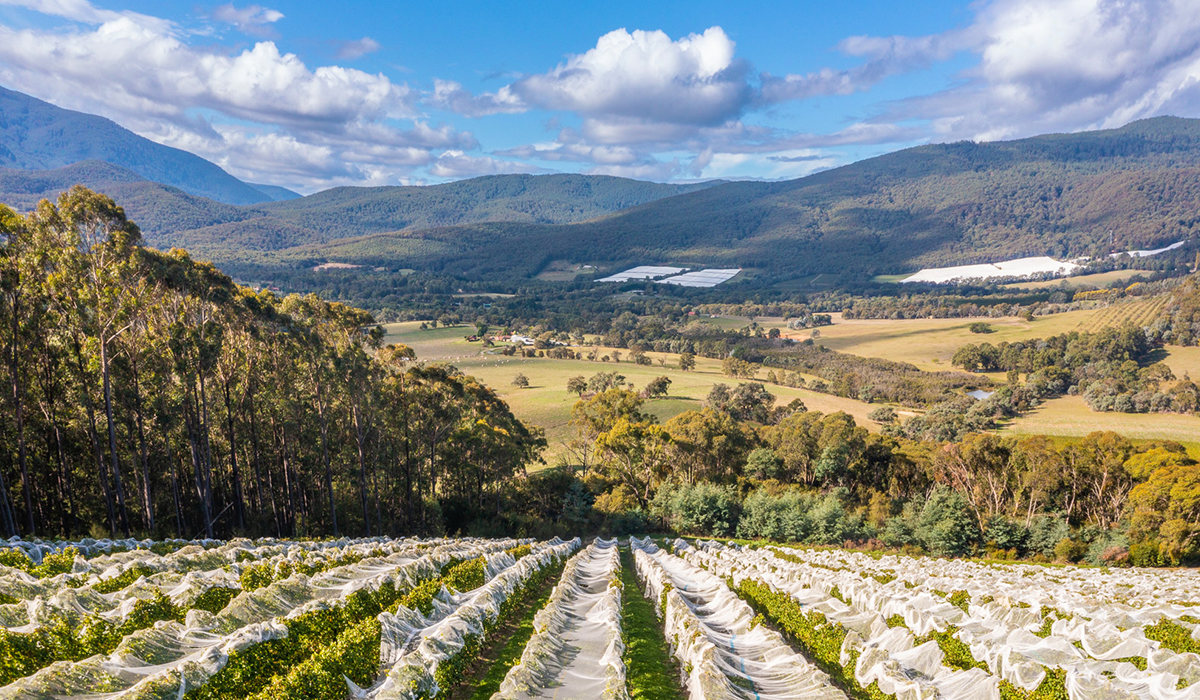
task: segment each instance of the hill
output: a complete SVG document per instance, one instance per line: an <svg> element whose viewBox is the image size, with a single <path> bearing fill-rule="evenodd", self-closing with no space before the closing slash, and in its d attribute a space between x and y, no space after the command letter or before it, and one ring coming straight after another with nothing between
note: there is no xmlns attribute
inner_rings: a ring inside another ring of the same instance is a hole
<svg viewBox="0 0 1200 700"><path fill-rule="evenodd" d="M0 166L17 169L50 170L88 160L99 160L133 171L145 179L175 187L188 193L231 204L253 204L277 199L276 194L266 193L234 177L216 165L191 153L159 144L137 135L106 118L60 108L27 95L0 87Z"/></svg>
<svg viewBox="0 0 1200 700"><path fill-rule="evenodd" d="M927 266L970 263L1036 255L1063 257L1107 252L1111 240L1116 250L1150 247L1192 236L1200 219L1200 120L1165 117L1136 122L1119 129L1043 136L1006 142L940 144L915 147L787 182L731 182L637 206L598 220L568 225L501 222L385 233L282 251L267 258L280 262L323 259L398 267L421 266L435 258L441 270L468 275L484 270L531 275L545 261L559 259L613 266L635 263L690 262L758 268L780 278L832 272L866 275L906 272Z"/></svg>
<svg viewBox="0 0 1200 700"><path fill-rule="evenodd" d="M198 227L233 221L262 214L251 209L227 204L189 194L180 189L147 180L133 171L101 161L89 160L50 170L24 170L0 168L0 201L20 211L33 209L41 198L55 200L60 193L79 183L112 197L124 207L128 216L147 232L166 229Z"/></svg>
<svg viewBox="0 0 1200 700"><path fill-rule="evenodd" d="M149 230L158 240L221 257L252 251L267 251L329 242L344 238L387 232L495 222L535 225L572 223L600 217L634 206L714 186L717 182L671 185L605 176L557 174L553 175L505 175L487 176L437 185L412 187L338 187L297 199L258 205L238 223L214 222L214 226L193 230Z"/></svg>

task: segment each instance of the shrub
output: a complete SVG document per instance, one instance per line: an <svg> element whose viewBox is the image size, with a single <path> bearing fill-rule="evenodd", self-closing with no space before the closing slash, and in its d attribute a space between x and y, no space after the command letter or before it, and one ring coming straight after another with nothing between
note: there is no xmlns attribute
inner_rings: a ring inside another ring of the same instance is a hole
<svg viewBox="0 0 1200 700"><path fill-rule="evenodd" d="M944 487L938 487L924 505L915 534L916 537L929 552L937 556L960 556L970 553L980 538L978 526L971 515L968 505L962 494Z"/></svg>
<svg viewBox="0 0 1200 700"><path fill-rule="evenodd" d="M715 536L731 536L735 532L740 505L735 488L706 482L691 485L663 486L652 503L652 512L667 521L675 531L687 534L701 534Z"/></svg>

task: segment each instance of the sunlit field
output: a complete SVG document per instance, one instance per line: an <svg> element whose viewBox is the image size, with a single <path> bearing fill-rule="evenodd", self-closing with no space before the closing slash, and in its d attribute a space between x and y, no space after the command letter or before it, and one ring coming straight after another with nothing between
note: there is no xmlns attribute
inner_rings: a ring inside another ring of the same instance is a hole
<svg viewBox="0 0 1200 700"><path fill-rule="evenodd" d="M720 361L698 357L696 369L687 373L678 369L678 355L647 353L654 361L653 366L598 361L508 357L499 354L499 346L490 355L480 342L469 343L464 338L472 329L466 326L420 330L420 322L386 324L386 343L402 342L413 347L420 360L451 362L466 373L477 377L498 392L518 417L546 430L550 446L546 461L552 465L573 433L569 423L571 409L578 398L565 390L570 377L581 375L587 377L598 372L618 371L639 389L658 376L668 376L672 381L667 398L648 401L645 409L663 421L687 410L699 409L713 385L719 383L734 384L738 381L722 375ZM768 389L783 404L799 397L810 410L825 412L845 411L870 430L878 430L879 426L865 418L876 406L859 401L805 390L768 384ZM529 378L530 387L518 388L511 384L518 372ZM602 349L600 356L611 353L612 349Z"/></svg>

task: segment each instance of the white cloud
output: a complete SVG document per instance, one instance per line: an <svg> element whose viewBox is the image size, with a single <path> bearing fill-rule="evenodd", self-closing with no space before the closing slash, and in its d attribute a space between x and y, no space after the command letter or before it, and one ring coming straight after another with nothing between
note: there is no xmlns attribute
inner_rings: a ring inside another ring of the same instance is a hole
<svg viewBox="0 0 1200 700"><path fill-rule="evenodd" d="M522 163L501 160L485 156L476 157L470 156L459 150L453 150L443 153L429 168L429 173L436 177L447 178L461 178L510 173L528 173L545 172L540 168Z"/></svg>
<svg viewBox="0 0 1200 700"><path fill-rule="evenodd" d="M425 103L436 108L448 110L469 117L478 117L501 113L518 113L526 111L528 107L515 95L511 86L505 86L494 93L485 93L477 96L473 95L458 82L434 79L434 92L425 98Z"/></svg>
<svg viewBox="0 0 1200 700"><path fill-rule="evenodd" d="M257 5L251 5L239 8L230 3L219 6L214 10L211 16L214 20L235 26L244 33L259 36L273 36L273 29L269 26L284 18L283 12Z"/></svg>
<svg viewBox="0 0 1200 700"><path fill-rule="evenodd" d="M1136 119L1164 114L1194 115L1200 104L1200 5L1192 0L996 0L979 8L973 24L957 36L978 58L978 65L964 73L964 83L930 95L906 100L891 106L880 119L891 120L927 119L936 138L991 140L1049 132L1115 127Z"/></svg>
<svg viewBox="0 0 1200 700"><path fill-rule="evenodd" d="M264 40L237 52L185 44L186 35L164 20L126 13L109 13L77 0L58 0L48 8L80 23L64 29L17 29L0 24L0 83L68 108L105 115L153 140L197 153L247 179L310 189L328 183L413 179L413 170L434 162L431 150L478 148L474 136L448 125L428 124L415 109L419 93L384 76L335 65L310 67L294 54L281 52L274 42ZM243 25L276 21L278 12L255 6L239 9L224 5L215 15ZM407 128L397 127L396 120L409 120Z"/></svg>
<svg viewBox="0 0 1200 700"><path fill-rule="evenodd" d="M358 40L341 42L338 48L336 55L338 59L347 60L353 60L373 52L377 51L381 48L379 43L375 40L369 37L364 37Z"/></svg>
<svg viewBox="0 0 1200 700"><path fill-rule="evenodd" d="M528 104L547 109L568 110L595 119L631 119L648 122L700 125L718 124L738 116L753 96L746 79L746 66L734 58L735 44L720 27L714 26L702 32L674 40L662 31L616 30L602 36L595 47L582 54L575 55L549 72L520 79L512 85L513 91Z"/></svg>

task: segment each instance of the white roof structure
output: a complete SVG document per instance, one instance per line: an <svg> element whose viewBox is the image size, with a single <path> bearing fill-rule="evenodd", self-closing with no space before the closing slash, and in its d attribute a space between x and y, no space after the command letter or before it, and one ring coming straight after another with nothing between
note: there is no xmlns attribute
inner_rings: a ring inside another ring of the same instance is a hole
<svg viewBox="0 0 1200 700"><path fill-rule="evenodd" d="M1118 257L1121 255L1128 255L1131 257L1138 258L1154 256L1183 246L1188 241L1180 241L1163 248L1150 250L1137 250L1111 254L1110 257Z"/></svg>
<svg viewBox="0 0 1200 700"><path fill-rule="evenodd" d="M1006 277L1025 277L1046 273L1057 275L1066 275L1082 267L1074 263L1060 261L1044 256L1038 256L1004 261L997 263L923 269L900 281L904 283L915 282L944 283L962 280L983 279Z"/></svg>
<svg viewBox="0 0 1200 700"><path fill-rule="evenodd" d="M669 275L674 275L682 272L686 268L661 266L639 266L628 270L611 275L607 277L596 280L598 282L625 282L630 280L643 279L653 279Z"/></svg>
<svg viewBox="0 0 1200 700"><path fill-rule="evenodd" d="M739 267L731 269L707 269L691 272L655 281L661 284L670 284L682 286L703 288L714 287L731 279L742 271Z"/></svg>

